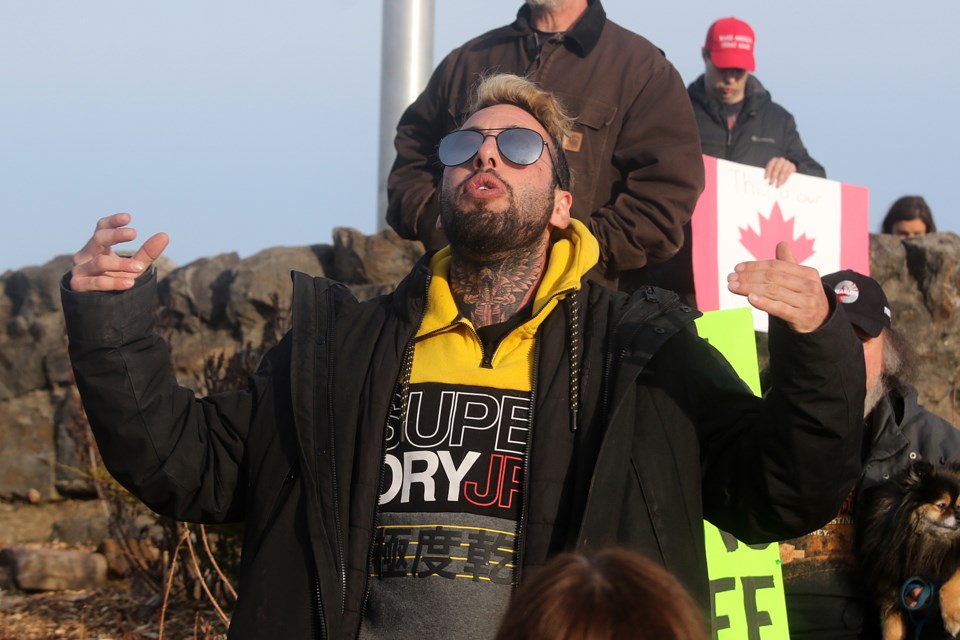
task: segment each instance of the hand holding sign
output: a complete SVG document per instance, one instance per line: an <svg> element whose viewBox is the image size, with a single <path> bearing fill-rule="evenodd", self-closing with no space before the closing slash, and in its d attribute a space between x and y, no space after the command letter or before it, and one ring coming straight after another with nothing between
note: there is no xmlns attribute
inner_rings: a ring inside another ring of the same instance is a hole
<svg viewBox="0 0 960 640"><path fill-rule="evenodd" d="M770 184L775 187L781 187L786 183L790 176L796 172L797 168L793 162L783 157L775 157L770 160L765 167L764 176Z"/></svg>
<svg viewBox="0 0 960 640"><path fill-rule="evenodd" d="M779 242L776 248L776 259L741 263L736 266L734 272L727 276L728 289L735 294L745 296L751 305L785 321L797 333L809 333L819 328L828 317L829 305L817 270L798 264L788 242Z"/></svg>

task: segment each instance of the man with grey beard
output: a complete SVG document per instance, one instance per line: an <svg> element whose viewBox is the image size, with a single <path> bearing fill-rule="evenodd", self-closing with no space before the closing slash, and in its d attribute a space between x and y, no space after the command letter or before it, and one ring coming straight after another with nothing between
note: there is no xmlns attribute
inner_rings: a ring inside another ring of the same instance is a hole
<svg viewBox="0 0 960 640"><path fill-rule="evenodd" d="M854 562L854 543L857 498L864 490L887 480L916 460L925 460L937 466L949 461L960 462L960 430L918 404L918 392L908 381L912 376L912 352L904 336L893 325L892 312L882 287L874 279L851 270L844 270L821 277L824 284L834 291L863 347L867 386L864 407L863 473L856 489L834 520L812 534L783 543L781 553L791 639L880 638L879 619L857 581Z"/></svg>

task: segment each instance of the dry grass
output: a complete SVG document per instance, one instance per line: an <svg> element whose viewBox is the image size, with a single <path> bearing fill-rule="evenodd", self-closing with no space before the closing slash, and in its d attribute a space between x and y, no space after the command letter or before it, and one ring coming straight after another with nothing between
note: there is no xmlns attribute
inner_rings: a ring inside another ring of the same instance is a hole
<svg viewBox="0 0 960 640"><path fill-rule="evenodd" d="M88 640L155 640L160 637L159 627L161 600L136 591L129 580L112 580L101 588L79 591L65 591L28 594L0 591L0 640L43 640L61 638ZM202 640L216 640L226 637L226 629L207 601L189 600L181 596L172 596L164 620L163 638L171 640L197 639Z"/></svg>

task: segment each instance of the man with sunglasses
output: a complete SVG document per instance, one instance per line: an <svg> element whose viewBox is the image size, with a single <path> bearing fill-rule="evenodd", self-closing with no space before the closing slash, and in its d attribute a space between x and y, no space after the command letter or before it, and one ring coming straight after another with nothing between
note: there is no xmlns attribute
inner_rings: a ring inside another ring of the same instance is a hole
<svg viewBox="0 0 960 640"><path fill-rule="evenodd" d="M600 259L590 278L615 287L623 275L623 287L631 291L642 278L640 268L669 259L684 242L682 227L690 218L704 183L698 132L680 75L652 43L607 19L600 0L527 0L512 24L479 36L450 53L436 69L423 92L401 117L395 141L397 156L389 177L387 221L404 239L421 240L428 249L441 249L447 241L436 223L440 211L439 190L442 169L435 156L440 138L461 124L478 78L491 72L520 74L555 94L576 120L566 139L560 141L567 155L572 174L573 216L588 227L600 244Z"/></svg>
<svg viewBox="0 0 960 640"><path fill-rule="evenodd" d="M695 335L695 312L669 292L649 287L629 297L585 278L600 256L599 243L575 217L563 145L571 121L551 94L517 76L497 75L483 81L465 123L441 141L440 223L451 244L424 257L392 295L358 303L344 286L294 273L293 329L265 358L248 389L199 399L175 382L166 346L151 328L156 275L149 267L167 245L165 234L150 237L132 259L118 257L112 246L135 238L128 213L104 218L63 281L62 297L77 385L108 470L153 510L176 518L202 522L245 521L239 595L229 637L492 638L516 585L561 550L619 545L641 550L676 574L707 611L710 593L705 564L703 516L748 542L772 541L803 533L832 518L859 473L864 378L861 346L836 302L829 302L815 270L796 264L785 244L775 260L740 264L728 278L730 289L771 313L772 390L764 400L754 396L715 350Z"/></svg>

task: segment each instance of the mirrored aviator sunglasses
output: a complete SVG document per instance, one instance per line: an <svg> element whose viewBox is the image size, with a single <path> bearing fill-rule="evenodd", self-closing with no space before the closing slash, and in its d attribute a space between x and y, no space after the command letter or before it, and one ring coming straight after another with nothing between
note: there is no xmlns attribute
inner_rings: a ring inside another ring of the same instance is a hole
<svg viewBox="0 0 960 640"><path fill-rule="evenodd" d="M486 138L491 136L495 138L499 152L507 160L515 164L526 166L534 163L540 158L547 143L538 132L526 128L507 128L503 129L468 129L455 131L442 138L438 147L438 158L442 165L450 167L462 164L475 156ZM499 133L486 133L492 131Z"/></svg>

